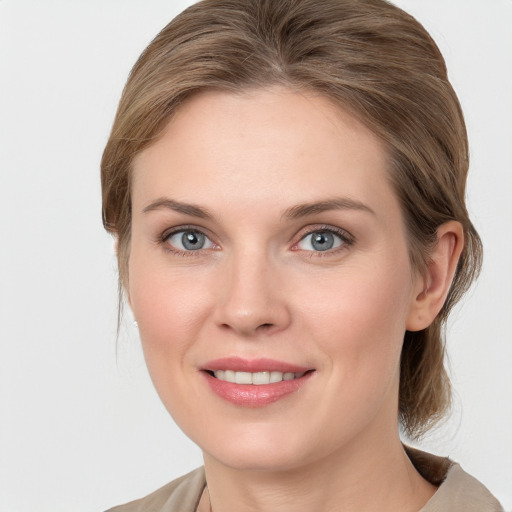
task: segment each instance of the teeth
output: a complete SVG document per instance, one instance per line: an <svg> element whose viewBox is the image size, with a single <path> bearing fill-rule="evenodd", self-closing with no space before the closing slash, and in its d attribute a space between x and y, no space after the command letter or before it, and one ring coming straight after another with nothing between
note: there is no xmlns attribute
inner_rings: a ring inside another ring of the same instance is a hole
<svg viewBox="0 0 512 512"><path fill-rule="evenodd" d="M283 372L273 371L271 372L270 373L270 383L281 382L279 381L283 380Z"/></svg>
<svg viewBox="0 0 512 512"><path fill-rule="evenodd" d="M277 371L267 371L251 373L251 372L237 372L230 370L218 370L214 372L215 378L232 383L242 384L263 385L280 382L284 380L291 380L302 377L306 372L297 373L287 372L285 373Z"/></svg>
<svg viewBox="0 0 512 512"><path fill-rule="evenodd" d="M269 384L270 382L270 372L258 372L252 374L252 384L259 385Z"/></svg>
<svg viewBox="0 0 512 512"><path fill-rule="evenodd" d="M235 382L238 384L252 384L252 374L248 372L235 372Z"/></svg>

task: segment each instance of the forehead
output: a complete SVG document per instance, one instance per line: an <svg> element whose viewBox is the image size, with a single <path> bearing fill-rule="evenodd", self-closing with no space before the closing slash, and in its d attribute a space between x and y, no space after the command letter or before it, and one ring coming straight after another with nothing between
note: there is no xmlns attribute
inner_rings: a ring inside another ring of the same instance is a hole
<svg viewBox="0 0 512 512"><path fill-rule="evenodd" d="M219 91L208 91L193 96L179 108L156 142L138 155L134 161L133 190L133 203L143 207L145 202L168 193L181 200L193 195L196 202L208 204L215 200L223 200L225 205L241 200L247 205L263 201L280 202L285 208L287 202L299 201L303 202L312 201L336 194L376 203L385 199L392 193L388 178L388 153L382 141L357 119L322 96L298 93L284 88L277 88L257 90L236 94Z"/></svg>

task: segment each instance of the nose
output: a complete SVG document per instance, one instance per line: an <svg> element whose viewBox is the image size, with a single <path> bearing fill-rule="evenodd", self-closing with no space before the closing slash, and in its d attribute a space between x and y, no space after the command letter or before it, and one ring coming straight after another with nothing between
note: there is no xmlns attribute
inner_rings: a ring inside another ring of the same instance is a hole
<svg viewBox="0 0 512 512"><path fill-rule="evenodd" d="M279 271L278 265L272 263L270 259L254 252L235 255L224 263L224 267L219 276L219 298L216 310L216 322L220 327L245 337L253 337L264 333L268 335L284 330L290 325L291 317L283 286L283 275Z"/></svg>

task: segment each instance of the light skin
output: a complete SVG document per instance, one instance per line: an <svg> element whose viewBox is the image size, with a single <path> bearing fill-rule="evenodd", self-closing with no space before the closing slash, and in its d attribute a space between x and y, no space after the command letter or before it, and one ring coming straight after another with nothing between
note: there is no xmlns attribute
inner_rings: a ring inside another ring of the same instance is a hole
<svg viewBox="0 0 512 512"><path fill-rule="evenodd" d="M205 492L198 509L223 512L268 511L418 511L436 490L417 473L404 452L398 434L398 392L400 351L405 330L420 330L429 325L443 306L463 244L462 228L454 221L441 226L426 275L419 276L411 267L402 213L390 182L386 147L364 125L323 98L278 87L235 94L215 91L200 93L182 105L159 139L134 160L132 199L133 213L127 293L138 324L146 361L157 392L181 429L203 449L209 496ZM226 401L206 386L203 369L206 361L231 356L274 359L313 369L309 379L298 391L263 407L244 407ZM184 233L197 243L183 246Z"/></svg>

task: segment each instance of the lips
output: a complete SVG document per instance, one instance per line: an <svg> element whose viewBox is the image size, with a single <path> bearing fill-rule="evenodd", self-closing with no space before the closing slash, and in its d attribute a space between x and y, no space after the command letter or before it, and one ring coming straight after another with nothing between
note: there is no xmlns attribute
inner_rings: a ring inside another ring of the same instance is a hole
<svg viewBox="0 0 512 512"><path fill-rule="evenodd" d="M235 405L246 407L261 407L275 402L297 391L311 379L314 369L299 366L279 361L268 359L247 360L235 357L219 359L207 363L202 367L202 372L211 390L223 399Z"/></svg>

